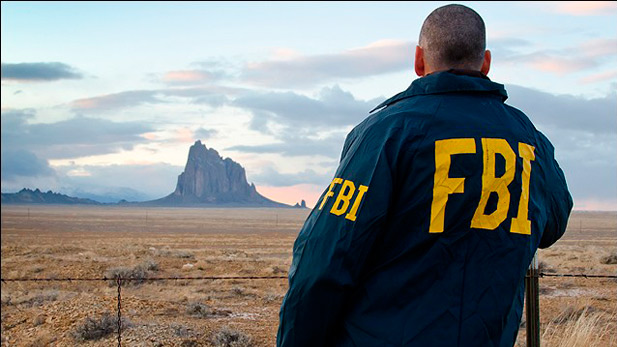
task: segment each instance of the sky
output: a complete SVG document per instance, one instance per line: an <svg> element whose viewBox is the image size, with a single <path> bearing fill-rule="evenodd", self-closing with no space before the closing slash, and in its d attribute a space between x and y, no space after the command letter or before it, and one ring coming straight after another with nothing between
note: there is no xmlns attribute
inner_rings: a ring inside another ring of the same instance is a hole
<svg viewBox="0 0 617 347"><path fill-rule="evenodd" d="M36 188L82 197L146 200L164 197L173 191L186 162L189 148L196 140L241 164L259 192L273 200L293 204L303 199L312 207L335 173L345 137L381 101L407 88L416 77L413 69L414 51L422 22L431 11L448 2L1 2L1 188L3 193ZM617 2L460 2L479 12L487 26L487 47L492 53L491 80L504 84L509 94L508 104L521 109L552 142L578 210L617 210Z"/></svg>

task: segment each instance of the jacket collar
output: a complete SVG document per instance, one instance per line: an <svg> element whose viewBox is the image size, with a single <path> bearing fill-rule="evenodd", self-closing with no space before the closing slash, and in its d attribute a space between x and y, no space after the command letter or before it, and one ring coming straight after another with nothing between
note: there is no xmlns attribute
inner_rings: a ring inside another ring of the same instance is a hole
<svg viewBox="0 0 617 347"><path fill-rule="evenodd" d="M370 111L370 113L399 101L413 96L449 93L469 92L476 93L482 93L499 97L504 101L508 98L507 92L502 84L493 82L486 76L477 71L452 69L445 71L435 72L421 78L414 80L408 89L386 100Z"/></svg>

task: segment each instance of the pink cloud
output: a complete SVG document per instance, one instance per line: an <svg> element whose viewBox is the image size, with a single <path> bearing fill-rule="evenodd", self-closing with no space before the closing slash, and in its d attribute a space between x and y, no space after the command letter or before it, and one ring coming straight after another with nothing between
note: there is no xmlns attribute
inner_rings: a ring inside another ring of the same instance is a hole
<svg viewBox="0 0 617 347"><path fill-rule="evenodd" d="M71 107L76 110L83 110L98 111L115 109L136 106L148 103L159 103L162 101L156 97L157 91L141 90L136 90L134 91L128 91L117 93L75 100L71 103Z"/></svg>
<svg viewBox="0 0 617 347"><path fill-rule="evenodd" d="M556 75L561 76L571 73L576 72L595 66L597 64L590 60L583 58L568 58L560 56L554 56L547 54L537 54L530 57L529 63L536 69L542 71L552 73Z"/></svg>
<svg viewBox="0 0 617 347"><path fill-rule="evenodd" d="M162 80L165 83L176 84L197 83L206 82L212 80L214 76L206 71L198 70L180 70L178 71L172 71L168 72L163 75Z"/></svg>
<svg viewBox="0 0 617 347"><path fill-rule="evenodd" d="M575 46L567 47L562 49L538 51L533 53L510 56L505 58L505 61L517 64L525 64L539 71L548 72L560 76L572 73L579 73L585 70L593 68L597 68L608 62L614 60L617 55L617 39L591 39Z"/></svg>
<svg viewBox="0 0 617 347"><path fill-rule="evenodd" d="M576 48L583 55L590 58L594 58L613 57L617 55L617 39L591 39L593 40L586 41Z"/></svg>
<svg viewBox="0 0 617 347"><path fill-rule="evenodd" d="M586 84L604 81L617 79L617 70L612 70L614 71L608 71L591 75L584 77L580 79L580 82Z"/></svg>
<svg viewBox="0 0 617 347"><path fill-rule="evenodd" d="M187 128L180 128L174 131L174 139L179 142L184 143L191 143L195 141L195 135L193 131L191 129Z"/></svg>
<svg viewBox="0 0 617 347"><path fill-rule="evenodd" d="M150 132L148 133L142 134L141 136L146 139L152 141L159 139L159 137L156 133L152 132Z"/></svg>
<svg viewBox="0 0 617 347"><path fill-rule="evenodd" d="M258 192L263 195L272 200L292 205L298 203L302 200L305 200L307 207L312 208L316 203L323 192L324 187L308 184L299 184L297 185L281 187L267 186L261 186L257 187Z"/></svg>
<svg viewBox="0 0 617 347"><path fill-rule="evenodd" d="M562 2L559 2L554 5L557 12L560 13L579 16L594 15L606 15L613 14L617 12L617 3L613 1L566 1Z"/></svg>
<svg viewBox="0 0 617 347"><path fill-rule="evenodd" d="M93 109L98 107L99 103L100 100L96 98L90 98L86 99L82 99L76 100L72 102L72 107L76 109L84 109L82 110L89 109Z"/></svg>

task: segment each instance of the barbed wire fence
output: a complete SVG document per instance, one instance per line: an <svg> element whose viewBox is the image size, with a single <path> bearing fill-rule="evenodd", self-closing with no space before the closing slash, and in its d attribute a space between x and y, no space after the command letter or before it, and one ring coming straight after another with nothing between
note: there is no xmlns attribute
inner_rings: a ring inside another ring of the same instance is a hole
<svg viewBox="0 0 617 347"><path fill-rule="evenodd" d="M123 329L122 322L122 288L123 284L134 281L147 282L178 280L194 281L201 280L262 280L287 279L287 276L200 276L182 277L178 276L158 277L149 277L141 278L129 277L125 278L120 275L113 277L74 278L70 277L60 278L30 278L26 277L14 278L0 278L0 280L3 284L23 282L106 282L114 281L117 287L117 308L116 312L117 322L117 335L118 347L122 347L122 333Z"/></svg>
<svg viewBox="0 0 617 347"><path fill-rule="evenodd" d="M1 282L5 284L19 282L77 282L81 281L94 282L98 281L105 282L114 281L117 287L117 310L116 314L117 320L117 337L118 347L122 347L122 334L123 330L122 317L122 288L123 284L134 281L147 282L178 280L192 281L203 280L276 280L287 279L287 276L201 276L183 277L177 276L136 278L132 277L124 278L122 276L110 277L105 277L82 278L30 278L26 277L16 278L0 278ZM534 271L530 269L526 276L526 284L529 290L529 283L533 283L533 280L546 277L567 278L604 279L617 279L617 275L599 274L571 273L549 273ZM533 321L533 324L526 324L527 334L527 343L528 347L532 347L539 346L539 307L536 302L536 305L527 306L528 313L527 317L532 317L527 321ZM526 299L527 303L536 301L529 297L529 291L527 291ZM537 294L537 288L534 293Z"/></svg>

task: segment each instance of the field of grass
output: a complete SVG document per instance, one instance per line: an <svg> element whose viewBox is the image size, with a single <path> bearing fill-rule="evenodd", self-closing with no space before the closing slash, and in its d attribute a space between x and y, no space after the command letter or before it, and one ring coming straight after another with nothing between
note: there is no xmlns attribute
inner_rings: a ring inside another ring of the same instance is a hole
<svg viewBox="0 0 617 347"><path fill-rule="evenodd" d="M128 282L122 286L122 344L128 346L224 346L231 341L236 341L236 346L274 346L280 304L287 287L287 279L185 280L147 281L151 277L268 276L285 276L291 261L291 247L308 211L296 209L195 209L35 206L2 206L1 233L2 241L1 278L111 278L119 274L144 280ZM43 282L2 282L2 346L82 345L87 346L117 346L117 285L111 281L47 281ZM540 279L542 332L543 346L617 346L617 282L613 279L598 279L546 277ZM617 266L610 256L617 257L617 213L579 213L572 216L566 235L554 247L539 252L542 271L549 273L617 274ZM525 329L522 325L517 345L525 346Z"/></svg>

